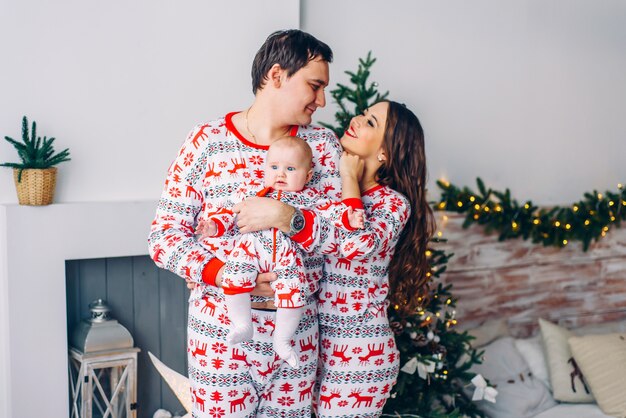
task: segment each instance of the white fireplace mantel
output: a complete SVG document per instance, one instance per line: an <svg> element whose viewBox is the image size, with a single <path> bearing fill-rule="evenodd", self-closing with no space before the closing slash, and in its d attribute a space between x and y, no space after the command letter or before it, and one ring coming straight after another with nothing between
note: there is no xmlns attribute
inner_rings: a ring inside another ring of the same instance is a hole
<svg viewBox="0 0 626 418"><path fill-rule="evenodd" d="M136 202L100 202L55 204L43 207L31 207L15 205L0 205L0 417L28 418L42 414L52 417L69 417L68 394L65 260L140 255L147 254L147 237L156 206L156 201Z"/></svg>

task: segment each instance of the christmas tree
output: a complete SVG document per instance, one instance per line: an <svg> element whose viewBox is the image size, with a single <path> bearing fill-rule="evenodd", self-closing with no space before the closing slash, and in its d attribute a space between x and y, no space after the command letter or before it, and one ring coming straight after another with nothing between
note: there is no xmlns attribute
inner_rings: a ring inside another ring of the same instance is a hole
<svg viewBox="0 0 626 418"><path fill-rule="evenodd" d="M468 372L472 365L480 362L480 354L469 345L472 337L455 329L456 322L455 313L456 300L451 293L451 285L444 286L439 279L452 255L442 250L430 248L427 252L431 267L429 292L421 298L425 304L413 315L400 317L396 307L390 306L388 314L399 351L402 371L385 407L385 416L434 418L443 417L483 417L463 388L467 387L473 391L470 381L476 374ZM366 108L386 98L389 93L379 94L377 82L369 82L370 69L377 59L371 57L371 50L365 59L359 59L359 65L356 72L345 71L350 77L351 86L338 84L331 94L339 109L335 114L337 125L322 124L336 132L340 137L346 129L352 117L363 112ZM433 239L434 245L444 240Z"/></svg>

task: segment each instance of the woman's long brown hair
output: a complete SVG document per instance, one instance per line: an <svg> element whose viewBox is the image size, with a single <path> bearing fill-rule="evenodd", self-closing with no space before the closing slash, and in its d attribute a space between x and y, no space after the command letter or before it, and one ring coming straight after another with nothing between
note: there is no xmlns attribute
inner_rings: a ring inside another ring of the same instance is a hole
<svg viewBox="0 0 626 418"><path fill-rule="evenodd" d="M388 271L390 286L389 296L391 304L398 307L398 312L402 317L414 313L421 304L418 298L426 296L430 268L426 253L427 246L435 228L433 213L426 198L426 161L423 129L416 115L403 105L392 101L388 101L387 121L382 147L387 158L377 173L377 181L401 193L410 201L411 213L397 243Z"/></svg>

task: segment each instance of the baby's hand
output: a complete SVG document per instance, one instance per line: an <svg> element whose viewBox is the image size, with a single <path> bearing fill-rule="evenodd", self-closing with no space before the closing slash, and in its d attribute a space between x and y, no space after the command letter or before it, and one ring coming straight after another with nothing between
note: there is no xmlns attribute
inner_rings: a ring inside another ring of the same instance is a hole
<svg viewBox="0 0 626 418"><path fill-rule="evenodd" d="M216 235L218 231L217 225L212 219L207 220L201 219L198 224L196 228L196 236L201 239L208 237L212 237Z"/></svg>
<svg viewBox="0 0 626 418"><path fill-rule="evenodd" d="M354 209L348 206L348 220L351 227L355 229L364 229L364 211L361 209Z"/></svg>

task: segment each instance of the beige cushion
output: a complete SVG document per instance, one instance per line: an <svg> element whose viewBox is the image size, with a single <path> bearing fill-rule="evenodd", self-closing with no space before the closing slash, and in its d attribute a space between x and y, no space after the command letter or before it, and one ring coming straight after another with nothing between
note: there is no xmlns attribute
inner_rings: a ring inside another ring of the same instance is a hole
<svg viewBox="0 0 626 418"><path fill-rule="evenodd" d="M468 330L468 334L474 337L474 338L471 342L472 347L479 348L484 346L499 338L508 336L509 335L507 323L506 319L500 317L499 319L489 320L477 327Z"/></svg>
<svg viewBox="0 0 626 418"><path fill-rule="evenodd" d="M539 319L539 324L546 354L552 389L554 399L564 402L571 402L576 403L593 402L594 398L588 385L585 387L583 376L576 373L572 362L573 358L567 339L573 336L571 332L564 328L542 319Z"/></svg>
<svg viewBox="0 0 626 418"><path fill-rule="evenodd" d="M626 417L626 334L616 334L592 335L580 337L571 337L568 341L575 359L590 387L598 404L604 413L616 417Z"/></svg>

